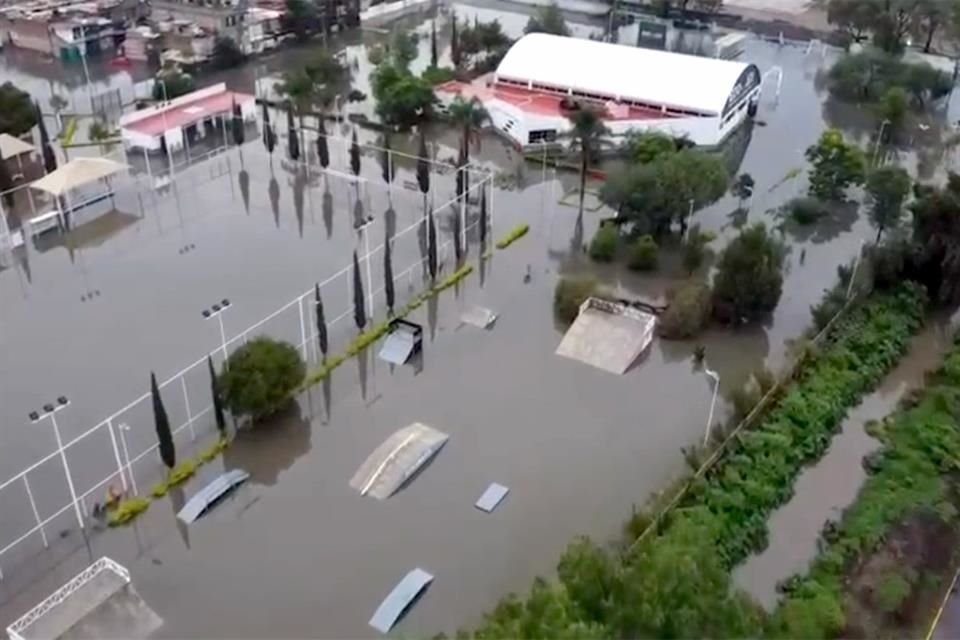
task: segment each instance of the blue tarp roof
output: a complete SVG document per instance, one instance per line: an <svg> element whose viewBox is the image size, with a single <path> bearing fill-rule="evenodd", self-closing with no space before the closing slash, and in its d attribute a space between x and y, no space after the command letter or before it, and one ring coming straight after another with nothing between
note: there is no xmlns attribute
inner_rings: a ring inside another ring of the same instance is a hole
<svg viewBox="0 0 960 640"><path fill-rule="evenodd" d="M208 506L213 503L234 487L246 481L249 477L248 472L238 469L233 469L219 476L194 495L184 506L176 516L188 525L198 519Z"/></svg>
<svg viewBox="0 0 960 640"><path fill-rule="evenodd" d="M426 586L432 582L433 575L417 567L408 573L394 588L382 602L370 620L368 624L382 633L388 633L401 615Z"/></svg>

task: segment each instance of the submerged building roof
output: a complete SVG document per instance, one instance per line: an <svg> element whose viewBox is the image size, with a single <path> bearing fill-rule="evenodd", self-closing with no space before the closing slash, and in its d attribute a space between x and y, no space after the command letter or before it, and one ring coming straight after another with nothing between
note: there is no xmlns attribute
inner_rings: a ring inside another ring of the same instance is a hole
<svg viewBox="0 0 960 640"><path fill-rule="evenodd" d="M747 63L675 53L577 38L537 33L524 36L511 47L496 70L496 79L544 85L549 88L571 89L603 98L613 97L719 115L745 72L756 67Z"/></svg>

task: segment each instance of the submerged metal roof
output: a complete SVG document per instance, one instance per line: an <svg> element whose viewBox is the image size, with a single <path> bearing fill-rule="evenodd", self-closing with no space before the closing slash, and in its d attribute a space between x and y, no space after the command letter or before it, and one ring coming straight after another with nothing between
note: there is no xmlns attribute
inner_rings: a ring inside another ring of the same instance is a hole
<svg viewBox="0 0 960 640"><path fill-rule="evenodd" d="M177 515L180 520L188 524L199 518L208 507L236 486L246 481L250 477L248 472L238 469L233 469L219 476L190 498Z"/></svg>
<svg viewBox="0 0 960 640"><path fill-rule="evenodd" d="M381 603L369 621L370 626L383 633L388 633L398 619L427 585L431 583L434 576L420 568L416 568L408 573L394 588Z"/></svg>

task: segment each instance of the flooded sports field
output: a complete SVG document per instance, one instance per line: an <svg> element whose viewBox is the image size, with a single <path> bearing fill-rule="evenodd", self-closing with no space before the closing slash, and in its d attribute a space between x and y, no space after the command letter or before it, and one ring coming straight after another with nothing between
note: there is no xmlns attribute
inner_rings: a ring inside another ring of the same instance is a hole
<svg viewBox="0 0 960 640"><path fill-rule="evenodd" d="M565 330L552 317L553 290L559 275L590 272L622 293L659 299L675 280L670 270L649 276L591 264L583 249L607 211L589 193L587 212L578 217L575 175L524 163L508 145L489 133L476 153L475 197L465 213L469 277L417 309L409 318L424 327L423 355L416 365L393 366L377 359L378 344L342 366L269 424L239 434L233 446L180 490L156 502L131 528L78 531L58 456L51 458L27 476L42 520L62 510L45 531L50 549L34 534L0 556L0 623L7 624L102 554L128 566L139 593L164 620L161 637L360 637L373 633L366 623L383 597L411 568L422 567L436 579L397 629L420 636L472 625L507 592L525 590L535 575L550 575L564 546L578 534L614 539L630 511L685 470L681 449L703 439L713 384L693 363L694 343L656 340L642 360L620 377L553 354ZM355 336L351 263L355 250L374 320L385 319L383 239L394 237L393 267L398 299L407 301L424 288L423 196L416 188L415 161L399 157L393 183L383 181L375 132L358 129L364 152L359 181L352 179L345 149L331 140L329 170L287 160L284 140L270 157L253 130L242 148L231 147L177 170L175 186L157 193L137 171L119 180L111 212L18 252L14 264L0 272L0 415L5 429L0 454L0 482L57 450L49 422L31 424L26 414L62 394L72 403L56 415L65 440L79 436L147 392L151 370L163 381L210 353L219 365L223 348L218 322L203 319L201 312L225 298L224 336L234 348L249 327L278 312L245 336L265 334L291 341L316 365L310 313L314 283L321 284L335 354ZM790 343L810 325L809 309L874 231L860 214L794 229L773 210L805 189L803 152L827 126L839 126L870 149L873 124L830 103L816 79L836 52L754 39L743 54L763 71L782 69L782 87L767 81L756 124L737 133L727 147L734 173L750 172L758 184L746 221L731 196L695 214L692 221L719 234L712 247L719 251L744 223L761 220L781 228L790 250L782 300L767 324L743 330L713 329L699 339L725 395L759 368L784 365ZM393 432L417 421L450 435L447 444L402 490L382 501L360 495L348 483L364 459ZM135 403L66 452L79 492L91 491L117 465L109 434L115 429L134 456L155 442L149 402ZM184 458L210 442L209 383L204 363L163 388L165 402ZM187 528L173 517L186 498L224 469L247 470L252 478L214 512ZM430 178L445 274L453 270L454 174L438 170ZM20 485L0 490L0 549L33 527L35 515ZM934 122L893 158L925 179L936 179L941 157ZM275 54L225 78L232 88L249 92L310 52L294 50ZM525 25L525 13L455 4L454 11L487 19L501 11L508 36ZM454 158L458 133L436 126L427 131L432 153L440 161ZM364 75L365 49L384 35L366 31L341 44ZM491 482L507 485L511 493L490 515L472 505ZM141 494L162 475L160 462L150 454L133 465ZM462 323L460 315L478 304L499 314L492 328L484 330ZM492 233L482 247L477 226L479 189L487 189ZM520 224L530 224L529 234L502 251L491 244ZM415 153L416 138L397 135L392 148ZM428 32L429 15L406 17L403 25Z"/></svg>

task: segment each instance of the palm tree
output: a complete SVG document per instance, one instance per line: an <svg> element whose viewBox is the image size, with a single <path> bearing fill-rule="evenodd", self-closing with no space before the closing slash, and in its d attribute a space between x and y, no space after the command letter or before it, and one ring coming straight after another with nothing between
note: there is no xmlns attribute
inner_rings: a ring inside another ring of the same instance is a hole
<svg viewBox="0 0 960 640"><path fill-rule="evenodd" d="M489 114L480 101L475 97L467 101L458 96L450 105L448 109L451 121L457 126L461 128L462 134L461 143L468 160L470 143L474 141L479 150L480 144L479 130L491 120Z"/></svg>
<svg viewBox="0 0 960 640"><path fill-rule="evenodd" d="M579 215L582 216L584 204L586 177L591 164L600 148L608 143L606 137L611 133L605 125L599 111L586 107L582 107L574 112L568 117L571 123L571 129L564 135L571 140L570 146L572 151L579 152L581 157L580 170L580 186Z"/></svg>

